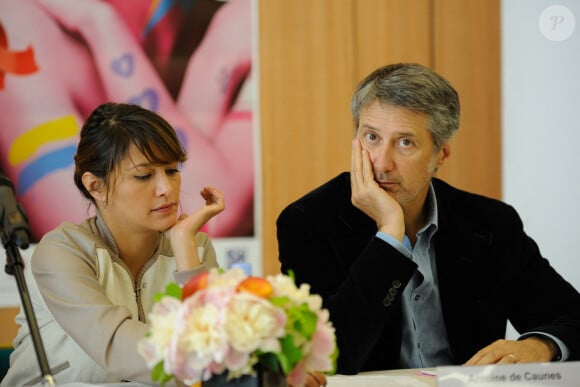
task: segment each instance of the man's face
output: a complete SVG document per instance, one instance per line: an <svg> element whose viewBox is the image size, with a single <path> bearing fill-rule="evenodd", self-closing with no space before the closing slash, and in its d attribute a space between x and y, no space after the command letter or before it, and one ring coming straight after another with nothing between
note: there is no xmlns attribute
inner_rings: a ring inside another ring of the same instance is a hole
<svg viewBox="0 0 580 387"><path fill-rule="evenodd" d="M360 140L362 145L369 153L376 182L399 203L404 210L418 210L422 208L429 188L430 180L449 154L449 145L445 145L434 155L434 144L428 129L430 123L428 115L414 112L406 108L382 103L375 101L361 111L356 136Z"/></svg>

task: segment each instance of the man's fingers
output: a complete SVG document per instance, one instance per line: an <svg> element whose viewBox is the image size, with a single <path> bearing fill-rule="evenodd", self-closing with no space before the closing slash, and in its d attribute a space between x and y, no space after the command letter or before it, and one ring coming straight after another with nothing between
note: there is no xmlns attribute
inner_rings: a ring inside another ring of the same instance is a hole
<svg viewBox="0 0 580 387"><path fill-rule="evenodd" d="M351 167L351 181L353 185L353 192L355 189L359 189L362 170L361 159L361 146L359 140L355 139L352 144Z"/></svg>
<svg viewBox="0 0 580 387"><path fill-rule="evenodd" d="M310 372L309 375L313 378L316 383L317 386L326 386L327 382L326 376L324 374L316 372Z"/></svg>
<svg viewBox="0 0 580 387"><path fill-rule="evenodd" d="M352 145L351 168L351 186L354 193L360 193L366 191L370 188L368 185L374 183L374 174L371 160L368 151L362 147L359 139L354 139Z"/></svg>
<svg viewBox="0 0 580 387"><path fill-rule="evenodd" d="M362 177L365 184L374 182L374 174L372 164L370 160L370 156L367 150L363 148L362 150L361 148L362 168L363 175Z"/></svg>
<svg viewBox="0 0 580 387"><path fill-rule="evenodd" d="M509 364L513 364L518 363L518 359L519 360L516 355L512 354L509 354L505 356L497 363Z"/></svg>

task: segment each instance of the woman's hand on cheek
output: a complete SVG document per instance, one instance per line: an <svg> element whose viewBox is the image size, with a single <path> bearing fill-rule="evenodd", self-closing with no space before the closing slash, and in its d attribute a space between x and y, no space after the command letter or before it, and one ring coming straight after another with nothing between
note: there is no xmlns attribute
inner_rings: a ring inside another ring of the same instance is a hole
<svg viewBox="0 0 580 387"><path fill-rule="evenodd" d="M211 218L220 213L225 209L225 201L222 193L216 187L206 186L201 190L200 194L205 201L205 203L202 207L188 215L186 214L181 214L178 219L175 225L168 230L170 239L174 235L180 234L180 235L193 237Z"/></svg>
<svg viewBox="0 0 580 387"><path fill-rule="evenodd" d="M225 207L225 201L223 195L217 188L207 186L203 188L200 194L205 199L205 204L199 209L188 215L182 214L171 228L166 231L166 236L169 238L177 264L178 270L188 270L198 266L200 262L195 241L195 236L199 231L203 225L213 217L223 211Z"/></svg>

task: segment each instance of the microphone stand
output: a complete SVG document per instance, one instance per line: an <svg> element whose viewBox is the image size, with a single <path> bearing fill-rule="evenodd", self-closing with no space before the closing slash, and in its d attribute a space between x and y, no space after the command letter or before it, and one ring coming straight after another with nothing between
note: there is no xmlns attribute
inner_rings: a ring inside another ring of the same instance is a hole
<svg viewBox="0 0 580 387"><path fill-rule="evenodd" d="M34 314L23 271L24 264L19 250L16 245L15 238L10 238L2 228L1 233L1 237L6 253L7 260L5 268L5 272L16 277L19 292L22 304L26 317L30 332L36 352L37 358L42 374L42 385L47 386L55 386L54 380L49 367L43 343L40 334L36 318ZM16 233L25 231L17 230Z"/></svg>

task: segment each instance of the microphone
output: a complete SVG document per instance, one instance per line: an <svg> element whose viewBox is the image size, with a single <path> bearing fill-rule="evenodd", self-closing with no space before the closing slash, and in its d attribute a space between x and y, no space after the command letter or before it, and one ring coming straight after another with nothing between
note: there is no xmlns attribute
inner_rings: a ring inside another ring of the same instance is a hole
<svg viewBox="0 0 580 387"><path fill-rule="evenodd" d="M27 218L21 206L16 200L14 187L10 180L5 175L0 172L0 231L2 231L2 242L6 245L10 240L14 241L19 248L24 249L29 247L31 236Z"/></svg>

